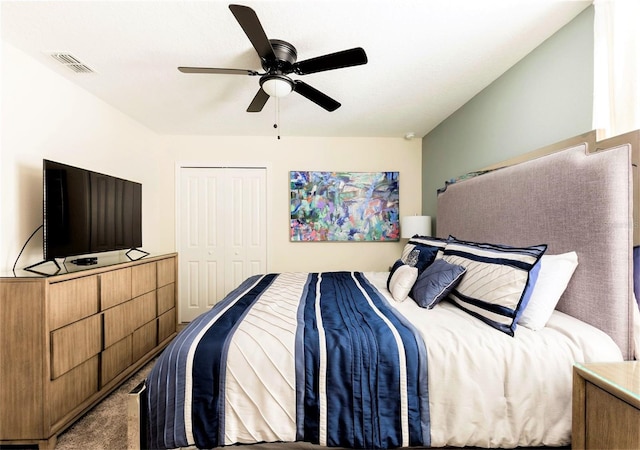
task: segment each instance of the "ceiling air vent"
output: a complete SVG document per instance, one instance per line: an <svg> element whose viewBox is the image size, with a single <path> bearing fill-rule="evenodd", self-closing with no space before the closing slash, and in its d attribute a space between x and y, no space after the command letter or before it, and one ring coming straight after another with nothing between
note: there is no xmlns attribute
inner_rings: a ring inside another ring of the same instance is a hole
<svg viewBox="0 0 640 450"><path fill-rule="evenodd" d="M50 55L57 61L74 72L79 73L94 73L94 71L88 66L80 61L72 55L67 53L51 53Z"/></svg>

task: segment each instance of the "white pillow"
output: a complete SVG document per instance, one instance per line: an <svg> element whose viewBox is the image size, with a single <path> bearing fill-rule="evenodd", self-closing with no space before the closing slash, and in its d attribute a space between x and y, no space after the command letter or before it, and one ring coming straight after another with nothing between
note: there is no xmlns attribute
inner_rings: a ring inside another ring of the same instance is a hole
<svg viewBox="0 0 640 450"><path fill-rule="evenodd" d="M537 280L535 284L528 304L519 320L518 324L526 327L532 330L536 331L544 327L547 323L566 288L578 264L578 258L576 252L570 252L558 255L543 255L540 261L540 268Z"/></svg>
<svg viewBox="0 0 640 450"><path fill-rule="evenodd" d="M404 301L407 297L418 277L418 268L404 264L397 268L391 277L389 284L389 289L394 299L399 302Z"/></svg>

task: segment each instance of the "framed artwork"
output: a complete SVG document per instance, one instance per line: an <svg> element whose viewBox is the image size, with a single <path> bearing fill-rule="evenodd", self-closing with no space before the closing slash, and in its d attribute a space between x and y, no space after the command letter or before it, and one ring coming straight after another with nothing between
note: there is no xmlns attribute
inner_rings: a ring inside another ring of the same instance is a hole
<svg viewBox="0 0 640 450"><path fill-rule="evenodd" d="M332 172L310 171L290 171L290 241L399 241L399 172Z"/></svg>

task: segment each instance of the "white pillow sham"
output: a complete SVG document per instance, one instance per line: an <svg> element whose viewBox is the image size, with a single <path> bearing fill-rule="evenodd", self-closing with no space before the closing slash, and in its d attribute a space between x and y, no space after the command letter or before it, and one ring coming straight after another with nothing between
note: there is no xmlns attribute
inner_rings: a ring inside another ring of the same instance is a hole
<svg viewBox="0 0 640 450"><path fill-rule="evenodd" d="M531 297L527 306L519 319L518 324L535 331L539 330L545 327L568 284L578 264L578 258L576 252L569 252L564 254L554 255L543 255L540 261L540 269L538 274L538 278L532 292Z"/></svg>

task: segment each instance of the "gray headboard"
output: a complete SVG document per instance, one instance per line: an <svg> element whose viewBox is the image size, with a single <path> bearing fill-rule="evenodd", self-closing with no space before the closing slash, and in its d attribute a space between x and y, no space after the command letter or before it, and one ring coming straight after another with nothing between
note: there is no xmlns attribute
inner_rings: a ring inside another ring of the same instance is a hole
<svg viewBox="0 0 640 450"><path fill-rule="evenodd" d="M572 251L577 251L579 264L568 287L556 309L593 325L609 334L620 347L626 360L633 357L632 315L633 297L633 215L631 147L627 145L591 153L584 144L449 185L437 198L437 234L440 238L452 235L459 239L519 246L542 244L548 244L547 254L557 254Z"/></svg>

